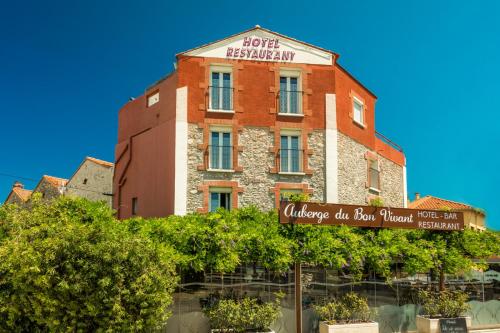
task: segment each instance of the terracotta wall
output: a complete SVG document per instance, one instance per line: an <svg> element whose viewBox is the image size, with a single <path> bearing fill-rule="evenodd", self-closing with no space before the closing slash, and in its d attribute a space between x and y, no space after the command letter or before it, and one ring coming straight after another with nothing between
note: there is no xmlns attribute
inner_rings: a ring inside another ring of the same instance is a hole
<svg viewBox="0 0 500 333"><path fill-rule="evenodd" d="M113 207L118 213L119 218L127 218L131 216L132 210L131 204L134 197L138 198L138 210L136 214L147 217L172 215L174 202L175 123L175 100L177 81L177 74L175 73L149 89L144 94L133 101L128 102L119 112L118 142L115 149L115 173L113 181L114 196L113 201ZM148 96L159 90L160 98L159 102L150 107L146 105Z"/></svg>

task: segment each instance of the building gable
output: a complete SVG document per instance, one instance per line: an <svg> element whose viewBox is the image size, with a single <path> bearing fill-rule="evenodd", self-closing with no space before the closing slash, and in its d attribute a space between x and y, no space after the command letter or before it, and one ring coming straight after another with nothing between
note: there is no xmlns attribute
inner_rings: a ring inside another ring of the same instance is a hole
<svg viewBox="0 0 500 333"><path fill-rule="evenodd" d="M335 60L335 55L334 53L282 35L259 27L252 29L200 47L178 54L178 55L239 60L262 61L270 62L293 63L324 65L333 65Z"/></svg>

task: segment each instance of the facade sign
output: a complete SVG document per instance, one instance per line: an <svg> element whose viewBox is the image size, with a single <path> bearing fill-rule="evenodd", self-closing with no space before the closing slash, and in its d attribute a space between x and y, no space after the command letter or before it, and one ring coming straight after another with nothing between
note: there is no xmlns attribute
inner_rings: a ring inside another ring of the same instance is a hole
<svg viewBox="0 0 500 333"><path fill-rule="evenodd" d="M262 61L269 62L292 63L327 65L333 65L333 57L332 53L306 44L301 42L292 40L278 35L257 30L249 33L230 38L199 48L184 53L185 55L209 58L218 58L232 60Z"/></svg>
<svg viewBox="0 0 500 333"><path fill-rule="evenodd" d="M455 231L464 229L464 222L463 213L459 212L452 212L429 210L365 206L334 204L328 204L281 201L279 210L280 223L285 224L291 223L296 224L335 225L345 225L359 227L388 228L419 229L438 230Z"/></svg>

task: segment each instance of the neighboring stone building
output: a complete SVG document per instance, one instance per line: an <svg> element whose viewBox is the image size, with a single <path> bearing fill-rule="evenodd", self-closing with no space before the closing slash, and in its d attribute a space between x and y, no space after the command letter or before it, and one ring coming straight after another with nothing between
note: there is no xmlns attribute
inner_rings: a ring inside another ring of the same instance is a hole
<svg viewBox="0 0 500 333"><path fill-rule="evenodd" d="M29 199L31 195L32 191L24 189L24 185L20 182L16 181L13 185L12 189L4 203L7 204L11 204L24 205Z"/></svg>
<svg viewBox="0 0 500 333"><path fill-rule="evenodd" d="M115 153L114 199L113 206L121 219L135 215L148 216L164 216L198 211L205 212L221 207L232 208L253 204L263 209L275 208L284 192L307 192L312 200L331 203L366 204L373 198L380 197L386 206L403 207L406 202L406 163L402 149L375 131L375 95L338 64L339 57L336 53L257 27L224 39L178 54L175 72L148 88L142 96L128 102L119 112L118 140Z"/></svg>
<svg viewBox="0 0 500 333"><path fill-rule="evenodd" d="M86 198L92 201L105 201L110 207L112 202L112 188L114 164L109 162L90 157L86 157L66 185L64 195Z"/></svg>
<svg viewBox="0 0 500 333"><path fill-rule="evenodd" d="M32 192L35 193L41 193L43 200L49 200L58 197L64 193L66 184L69 180L61 178L47 175L44 175L35 187Z"/></svg>
<svg viewBox="0 0 500 333"><path fill-rule="evenodd" d="M417 209L440 210L447 210L463 212L464 216L464 222L465 226L475 230L483 231L486 230L485 221L485 212L482 210L474 207L470 205L445 199L435 197L429 195L421 198L419 193L416 193L414 201L408 202L408 208Z"/></svg>
<svg viewBox="0 0 500 333"><path fill-rule="evenodd" d="M61 178L45 175L43 176L32 191L24 189L24 185L16 181L4 204L13 203L21 205L28 204L32 193L41 193L43 199L49 200L64 195L81 197L94 201L105 201L110 207L112 202L112 188L114 167L113 163L101 160L91 157L86 157L69 180Z"/></svg>

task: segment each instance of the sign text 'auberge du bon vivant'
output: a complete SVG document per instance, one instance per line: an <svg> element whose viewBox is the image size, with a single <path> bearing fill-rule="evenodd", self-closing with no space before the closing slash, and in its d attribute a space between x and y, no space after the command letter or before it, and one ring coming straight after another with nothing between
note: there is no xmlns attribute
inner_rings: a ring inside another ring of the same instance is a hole
<svg viewBox="0 0 500 333"><path fill-rule="evenodd" d="M291 223L296 224L337 225L345 225L361 227L426 229L433 230L446 230L451 231L464 229L464 222L463 213L443 211L380 207L334 204L328 204L282 201L280 205L280 223L285 224Z"/></svg>

